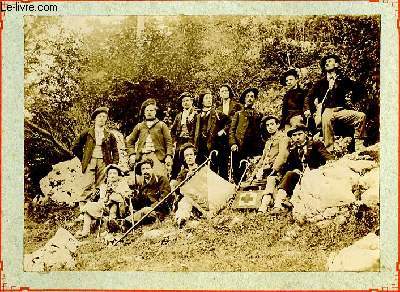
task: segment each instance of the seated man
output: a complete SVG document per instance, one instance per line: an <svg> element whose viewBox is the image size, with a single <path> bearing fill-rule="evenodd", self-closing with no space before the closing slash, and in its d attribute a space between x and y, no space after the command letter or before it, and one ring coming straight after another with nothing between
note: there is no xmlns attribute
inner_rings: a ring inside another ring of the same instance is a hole
<svg viewBox="0 0 400 292"><path fill-rule="evenodd" d="M288 201L292 195L294 189L297 183L300 181L302 174L306 168L313 169L317 168L324 164L329 160L333 159L333 157L326 149L322 142L318 141L314 141L308 138L307 133L308 130L304 124L299 124L289 130L287 134L291 139L291 146L289 150L289 154L287 159L286 166L287 171L279 185L275 200L274 207L271 213L273 214L277 214L286 210L292 206Z"/></svg>
<svg viewBox="0 0 400 292"><path fill-rule="evenodd" d="M196 150L193 144L189 143L184 143L180 149L180 157L183 161L183 164L185 168L181 170L177 177L177 179L171 182L172 186L175 187L186 179L190 176L193 175L198 168L196 161ZM182 195L178 191L176 194L177 209L175 214L175 218L178 226L182 227L186 222L192 216L193 204L191 199Z"/></svg>
<svg viewBox="0 0 400 292"><path fill-rule="evenodd" d="M261 159L259 160L251 177L252 182L255 175L256 183L266 181L267 185L265 191L266 192L259 210L261 212L265 212L270 200L270 196L274 193L277 178L280 174L282 167L285 163L288 156L288 150L289 138L282 131L278 131L279 125L279 118L270 115L263 118L262 123L262 128L266 133L267 138Z"/></svg>
<svg viewBox="0 0 400 292"><path fill-rule="evenodd" d="M108 215L108 219L109 225L115 225L115 219L119 218L123 218L126 208L125 199L129 197L131 192L128 185L125 180L122 180L123 172L120 167L114 164L109 164L106 169L106 181L100 185L92 197L93 201L89 201L82 207L81 212L83 215L84 219L82 231L77 233L77 237L85 237L89 235L92 222L97 219L101 219L104 215Z"/></svg>
<svg viewBox="0 0 400 292"><path fill-rule="evenodd" d="M166 215L170 212L170 208L172 196L170 198L164 199L170 192L171 188L167 177L155 174L154 171L154 163L152 159L146 159L138 164L139 173L142 176L135 180L130 179L129 184L132 188L136 189L136 193L132 199L132 207L135 212L126 218L126 220L131 221L133 220L132 224L138 221L149 212L151 212L147 217L146 223L152 223L158 219L163 220ZM163 199L164 201L160 205L156 207Z"/></svg>

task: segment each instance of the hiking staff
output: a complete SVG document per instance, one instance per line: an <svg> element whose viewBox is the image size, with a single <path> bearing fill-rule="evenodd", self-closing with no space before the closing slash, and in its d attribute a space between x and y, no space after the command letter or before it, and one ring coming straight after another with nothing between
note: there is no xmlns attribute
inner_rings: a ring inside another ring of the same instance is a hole
<svg viewBox="0 0 400 292"><path fill-rule="evenodd" d="M233 178L232 177L233 168L232 170L233 162L233 153L231 149L230 154L229 167L228 174L228 178L229 182L232 182Z"/></svg>
<svg viewBox="0 0 400 292"><path fill-rule="evenodd" d="M142 222L144 218L145 218L164 202L169 196L173 194L196 174L203 167L208 164L208 163L211 158L211 154L213 153L210 153L210 155L192 174L188 176L172 190L149 211L143 216L135 223L132 222L133 226L128 229L123 235L121 235L123 236L113 243L113 245L115 245L124 238L137 226Z"/></svg>
<svg viewBox="0 0 400 292"><path fill-rule="evenodd" d="M239 189L240 185L242 181L245 176L246 173L248 169L250 164L248 160L244 159L242 159L239 164L239 168L243 167L242 166L242 163L245 163L246 165L245 169L240 179L236 188Z"/></svg>
<svg viewBox="0 0 400 292"><path fill-rule="evenodd" d="M207 161L208 159L208 167L210 167L211 162L213 153L215 153L215 156L218 156L218 150L215 150L215 149L211 151L209 155Z"/></svg>

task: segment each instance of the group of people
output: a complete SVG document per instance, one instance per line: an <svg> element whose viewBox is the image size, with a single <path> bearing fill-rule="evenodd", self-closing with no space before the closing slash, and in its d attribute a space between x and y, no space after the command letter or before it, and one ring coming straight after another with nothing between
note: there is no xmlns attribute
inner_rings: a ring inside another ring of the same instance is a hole
<svg viewBox="0 0 400 292"><path fill-rule="evenodd" d="M118 218L129 224L140 221L143 216L149 221L161 219L171 211L183 206L195 209L176 187L196 171L201 164L208 163L211 169L223 178L243 187L256 186L265 190L259 212L266 212L269 207L274 214L290 210L290 197L304 170L317 168L333 158L335 127L337 121L353 128L356 151L363 147L365 114L349 107L350 102L359 100L362 96L359 84L340 73L340 57L331 53L320 60L322 77L308 92L299 86L299 73L294 69L287 70L281 77L281 83L287 90L283 98L281 119L274 115L263 115L254 108L260 91L254 87L245 89L238 100L229 84L220 85L218 102L210 90L203 91L198 98L198 107L194 107L194 96L187 91L178 96L182 109L176 116L171 128L157 118L157 101L149 98L141 105L140 114L142 120L125 140L130 169L128 179L119 179L125 173L118 165L119 159L116 139L107 128L108 107L99 107L92 114L93 126L83 132L74 143L73 152L81 161L87 187L79 200L84 224L79 236L88 236L93 220L106 217L110 229L117 223ZM253 171L246 174L248 167L242 162L260 156ZM322 133L323 142L311 138L319 129Z"/></svg>

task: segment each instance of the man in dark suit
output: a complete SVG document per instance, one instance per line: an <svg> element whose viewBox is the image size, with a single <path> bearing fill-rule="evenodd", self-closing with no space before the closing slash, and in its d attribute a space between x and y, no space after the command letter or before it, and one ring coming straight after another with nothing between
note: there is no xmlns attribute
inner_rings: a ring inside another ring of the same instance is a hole
<svg viewBox="0 0 400 292"><path fill-rule="evenodd" d="M227 84L222 84L219 90L219 95L221 99L221 105L216 109L224 114L229 117L229 118L224 129L219 132L216 138L216 148L218 151L218 174L225 179L228 180L228 170L230 149L229 144L229 132L231 120L235 113L243 109L243 106L235 100L235 95L231 87Z"/></svg>
<svg viewBox="0 0 400 292"><path fill-rule="evenodd" d="M334 132L333 125L335 121L340 121L355 128L355 145L356 151L362 149L365 135L365 125L366 115L362 112L350 109L350 103L361 99L364 91L360 84L341 74L339 70L340 62L340 58L334 54L329 54L321 59L320 65L322 71L323 77L315 83L306 99L305 110L305 114L308 118L312 112L316 113L315 119L317 122L319 113L322 113L321 121L322 131L325 146L329 151L333 151L334 139ZM321 106L321 111L317 110Z"/></svg>
<svg viewBox="0 0 400 292"><path fill-rule="evenodd" d="M287 92L285 94L283 98L282 111L281 126L287 130L291 127L297 124L304 122L304 103L306 95L306 91L298 85L298 80L299 76L296 69L291 69L283 73L281 77L281 84L287 88Z"/></svg>
<svg viewBox="0 0 400 292"><path fill-rule="evenodd" d="M278 213L284 211L286 207L290 206L289 200L296 185L299 181L303 172L306 168L315 169L325 164L328 160L332 160L333 156L326 149L322 142L318 141L314 141L308 138L307 133L308 130L304 124L298 124L290 129L287 134L291 139L291 144L285 168L286 172L278 187L278 191L275 198L274 208L271 213Z"/></svg>
<svg viewBox="0 0 400 292"><path fill-rule="evenodd" d="M182 160L179 154L181 146L188 142L193 143L194 138L195 122L195 117L197 112L193 105L193 96L188 92L184 92L179 96L179 100L182 106L182 111L177 114L171 128L171 135L173 140L175 144L175 152L173 160L173 164L171 178L175 179L180 171L182 166Z"/></svg>
<svg viewBox="0 0 400 292"><path fill-rule="evenodd" d="M260 143L261 139L260 127L262 116L254 108L254 104L259 92L257 88L247 88L241 95L240 102L244 104L244 110L235 113L231 123L229 135L229 141L233 155L233 174L235 182L238 183L244 171L244 166L240 167L240 161L243 159L247 159L261 154L262 152L263 143Z"/></svg>

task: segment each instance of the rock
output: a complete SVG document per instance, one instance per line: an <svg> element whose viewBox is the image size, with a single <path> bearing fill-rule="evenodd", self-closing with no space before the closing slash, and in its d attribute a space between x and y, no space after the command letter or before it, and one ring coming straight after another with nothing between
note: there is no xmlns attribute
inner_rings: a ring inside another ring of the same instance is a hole
<svg viewBox="0 0 400 292"><path fill-rule="evenodd" d="M323 214L324 217L328 219L329 219L337 215L340 211L338 207L332 207L325 209L325 210Z"/></svg>
<svg viewBox="0 0 400 292"><path fill-rule="evenodd" d="M75 268L75 260L73 256L77 249L80 244L78 240L70 233L66 230L62 228L59 228L56 233L45 245L45 246L36 251L31 254L24 255L24 271L32 271L41 272L50 270L71 269Z"/></svg>
<svg viewBox="0 0 400 292"><path fill-rule="evenodd" d="M358 184L364 188L364 189L368 189L374 187L379 186L379 175L380 168L378 167L372 170L364 175L360 177Z"/></svg>
<svg viewBox="0 0 400 292"><path fill-rule="evenodd" d="M76 200L75 198L83 192L84 188L84 183L82 171L81 166L80 160L76 157L70 160L53 165L52 169L47 176L40 180L40 187L42 191L46 198L51 197L55 201L60 202L64 202L72 205Z"/></svg>
<svg viewBox="0 0 400 292"><path fill-rule="evenodd" d="M350 168L350 169L359 174L361 174L371 170L374 168L378 167L378 165L375 161L367 160L352 160L344 158L343 158L341 162L342 163Z"/></svg>
<svg viewBox="0 0 400 292"><path fill-rule="evenodd" d="M329 257L327 263L328 271L337 271L374 272L379 271L380 256L378 246L379 248L379 237L374 234L375 233L370 233L365 237L357 241L352 245L343 249L337 253L332 253Z"/></svg>
<svg viewBox="0 0 400 292"><path fill-rule="evenodd" d="M375 206L379 204L379 186L375 186L371 188L370 188L363 193L361 195L361 203L363 203L369 207Z"/></svg>
<svg viewBox="0 0 400 292"><path fill-rule="evenodd" d="M312 170L305 172L300 183L295 187L291 201L293 205L293 213L294 219L300 221L301 218L305 218L306 220L316 222L324 219L324 213L327 208L337 207L350 204L355 201L355 197L352 192L353 186L358 180L358 176L354 174L347 168L339 165L335 165L336 161L325 168ZM334 212L338 212L339 208L334 208L327 211L326 215L331 217L335 216Z"/></svg>
<svg viewBox="0 0 400 292"><path fill-rule="evenodd" d="M155 229L147 231L143 233L142 238L143 240L147 240L153 242L153 243L168 240L172 240L177 238L177 232L176 230L171 228L166 228L168 229Z"/></svg>
<svg viewBox="0 0 400 292"><path fill-rule="evenodd" d="M319 221L315 224L321 229L325 229L329 227L332 223L332 220L325 220L327 219Z"/></svg>
<svg viewBox="0 0 400 292"><path fill-rule="evenodd" d="M345 224L347 221L347 219L345 215L341 214L340 214L334 218L335 225L336 223L339 226Z"/></svg>

